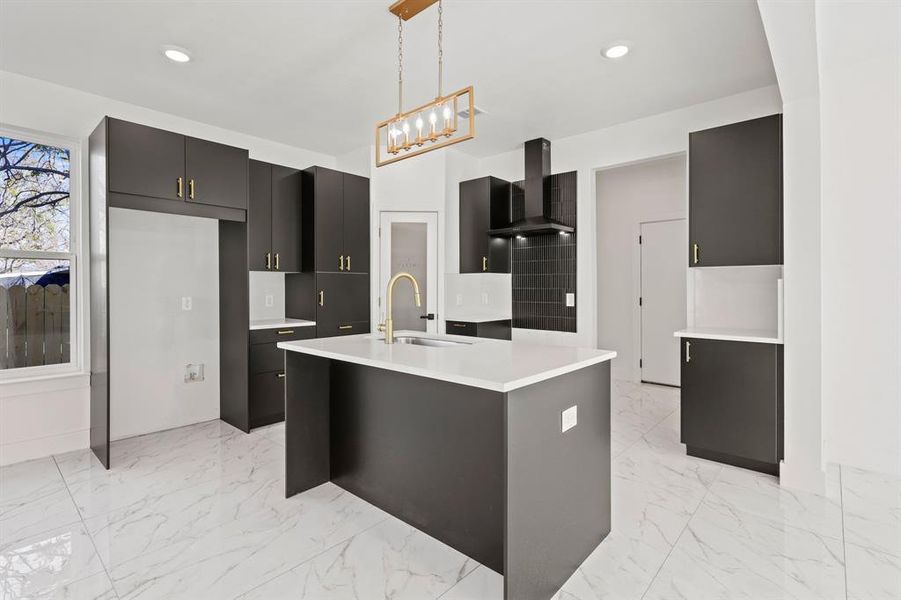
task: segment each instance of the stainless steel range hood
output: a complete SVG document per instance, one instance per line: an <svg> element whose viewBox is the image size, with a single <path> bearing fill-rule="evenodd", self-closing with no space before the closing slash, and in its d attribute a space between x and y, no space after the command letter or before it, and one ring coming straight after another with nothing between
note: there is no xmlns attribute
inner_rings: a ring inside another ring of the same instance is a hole
<svg viewBox="0 0 901 600"><path fill-rule="evenodd" d="M489 235L499 237L522 236L564 232L573 232L574 228L553 219L545 214L545 198L549 193L549 178L551 170L550 142L542 137L524 143L525 167L524 194L524 218L516 221L507 227L489 230Z"/></svg>

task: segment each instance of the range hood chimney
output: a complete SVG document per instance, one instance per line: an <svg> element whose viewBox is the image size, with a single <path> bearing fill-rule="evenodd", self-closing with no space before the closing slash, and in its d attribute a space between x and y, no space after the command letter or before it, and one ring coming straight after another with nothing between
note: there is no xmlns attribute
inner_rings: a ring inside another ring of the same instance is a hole
<svg viewBox="0 0 901 600"><path fill-rule="evenodd" d="M545 215L545 198L549 193L549 177L551 173L551 143L543 137L528 141L524 145L525 167L524 194L524 218L514 222L508 227L489 230L489 235L500 237L522 236L564 232L573 232L574 228L563 224Z"/></svg>

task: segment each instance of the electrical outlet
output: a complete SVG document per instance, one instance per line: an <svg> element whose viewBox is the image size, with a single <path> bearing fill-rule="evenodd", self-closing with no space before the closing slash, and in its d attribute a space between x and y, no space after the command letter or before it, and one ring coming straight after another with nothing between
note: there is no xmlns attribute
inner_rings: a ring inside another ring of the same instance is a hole
<svg viewBox="0 0 901 600"><path fill-rule="evenodd" d="M574 307L575 305L575 294L573 293L566 293L565 296L565 301L566 307Z"/></svg>
<svg viewBox="0 0 901 600"><path fill-rule="evenodd" d="M273 295L269 294L268 293L265 297L265 306L268 307L272 307L274 304L274 299Z"/></svg>
<svg viewBox="0 0 901 600"><path fill-rule="evenodd" d="M183 311L192 311L192 297L181 297L181 306Z"/></svg>
<svg viewBox="0 0 901 600"><path fill-rule="evenodd" d="M486 305L489 304L489 294L485 292L484 292L482 293L481 294L482 304Z"/></svg>
<svg viewBox="0 0 901 600"><path fill-rule="evenodd" d="M456 306L462 306L463 302L463 295L461 294L456 294Z"/></svg>
<svg viewBox="0 0 901 600"><path fill-rule="evenodd" d="M577 406L573 406L561 412L561 431L564 433L577 425Z"/></svg>
<svg viewBox="0 0 901 600"><path fill-rule="evenodd" d="M184 381L187 383L204 381L205 376L204 373L204 366L203 362L198 364L187 364L185 367Z"/></svg>

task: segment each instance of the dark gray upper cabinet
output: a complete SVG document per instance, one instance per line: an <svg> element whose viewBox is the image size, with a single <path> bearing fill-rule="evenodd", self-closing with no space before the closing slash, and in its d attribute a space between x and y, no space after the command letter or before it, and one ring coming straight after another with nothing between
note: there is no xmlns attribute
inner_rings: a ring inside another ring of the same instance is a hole
<svg viewBox="0 0 901 600"><path fill-rule="evenodd" d="M185 158L185 171L187 179L187 200L191 202L240 209L247 209L248 182L248 150L190 137L186 137L184 154Z"/></svg>
<svg viewBox="0 0 901 600"><path fill-rule="evenodd" d="M783 264L782 117L778 114L770 116L691 133L689 143L689 266L721 266Z"/></svg>
<svg viewBox="0 0 901 600"><path fill-rule="evenodd" d="M273 165L272 170L272 235L273 267L277 270L287 272L296 272L301 270L301 243L302 229L301 225L302 195L301 170L281 166Z"/></svg>
<svg viewBox="0 0 901 600"><path fill-rule="evenodd" d="M345 258L344 270L354 273L368 273L370 265L370 202L369 179L351 174L343 174L343 251Z"/></svg>
<svg viewBox="0 0 901 600"><path fill-rule="evenodd" d="M772 473L776 471L782 454L782 345L774 344L698 339L681 339L681 435L689 454Z"/></svg>
<svg viewBox="0 0 901 600"><path fill-rule="evenodd" d="M109 188L111 192L146 197L246 210L248 191L248 151L241 149L116 119L108 119L109 155Z"/></svg>
<svg viewBox="0 0 901 600"><path fill-rule="evenodd" d="M248 229L248 265L250 270L255 271L272 270L272 164L250 159L249 170L249 204L247 217Z"/></svg>
<svg viewBox="0 0 901 600"><path fill-rule="evenodd" d="M248 213L248 249L250 270L266 271L297 272L301 270L301 215L302 209L301 172L297 169L251 160L250 165L250 201Z"/></svg>
<svg viewBox="0 0 901 600"><path fill-rule="evenodd" d="M491 176L460 182L459 203L459 221L460 273L478 273L482 272L503 273L511 273L511 240L504 238L493 238L488 235L488 229L507 227L511 220L511 190L509 182Z"/></svg>
<svg viewBox="0 0 901 600"><path fill-rule="evenodd" d="M114 192L182 201L187 195L187 181L185 175L185 145L184 136L159 129L110 118L108 122L108 169L109 191Z"/></svg>
<svg viewBox="0 0 901 600"><path fill-rule="evenodd" d="M321 167L311 167L303 172L304 201L303 206L304 231L303 236L303 269L308 271L346 273L369 273L370 236L369 179Z"/></svg>

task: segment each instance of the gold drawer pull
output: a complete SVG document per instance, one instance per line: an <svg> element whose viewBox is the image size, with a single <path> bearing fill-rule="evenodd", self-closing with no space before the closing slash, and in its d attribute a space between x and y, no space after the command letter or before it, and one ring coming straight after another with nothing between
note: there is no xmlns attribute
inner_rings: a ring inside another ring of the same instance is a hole
<svg viewBox="0 0 901 600"><path fill-rule="evenodd" d="M691 354L690 349L691 345L690 341L686 341L685 345L686 349L686 363L689 363L691 360Z"/></svg>
<svg viewBox="0 0 901 600"><path fill-rule="evenodd" d="M339 258L339 269L340 271L344 271L345 270L344 261L345 260L343 255L342 254Z"/></svg>
<svg viewBox="0 0 901 600"><path fill-rule="evenodd" d="M183 198L183 178L178 176L177 181L177 197L179 198Z"/></svg>
<svg viewBox="0 0 901 600"><path fill-rule="evenodd" d="M318 302L319 306L324 306L324 291L320 291L319 294L319 298Z"/></svg>
<svg viewBox="0 0 901 600"><path fill-rule="evenodd" d="M287 375L283 372L279 373L277 375L278 378L285 378L286 376Z"/></svg>
<svg viewBox="0 0 901 600"><path fill-rule="evenodd" d="M454 323L453 326L459 328L463 328L467 327L467 325L462 323Z"/></svg>
<svg viewBox="0 0 901 600"><path fill-rule="evenodd" d="M339 326L339 330L349 330L353 328L353 326L351 325L341 325L343 326Z"/></svg>
<svg viewBox="0 0 901 600"><path fill-rule="evenodd" d="M487 257L482 257L482 272L487 271L488 268L487 263Z"/></svg>
<svg viewBox="0 0 901 600"><path fill-rule="evenodd" d="M294 332L294 330L278 330L277 333L278 335L282 335L293 334Z"/></svg>
<svg viewBox="0 0 901 600"><path fill-rule="evenodd" d="M696 242L693 245L693 264L698 264L699 262L699 246Z"/></svg>
<svg viewBox="0 0 901 600"><path fill-rule="evenodd" d="M272 266L272 257L271 252L266 254L266 266L267 270L270 270Z"/></svg>
<svg viewBox="0 0 901 600"><path fill-rule="evenodd" d="M189 197L189 199L194 199L195 197L195 183L193 179L190 179L188 183Z"/></svg>
<svg viewBox="0 0 901 600"><path fill-rule="evenodd" d="M346 269L347 271L351 271L351 257L349 254L346 258Z"/></svg>

